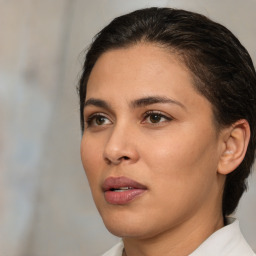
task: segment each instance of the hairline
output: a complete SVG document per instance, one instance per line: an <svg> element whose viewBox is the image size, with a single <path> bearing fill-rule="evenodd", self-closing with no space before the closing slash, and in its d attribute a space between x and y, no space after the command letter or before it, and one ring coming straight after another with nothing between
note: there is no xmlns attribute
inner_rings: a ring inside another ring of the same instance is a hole
<svg viewBox="0 0 256 256"><path fill-rule="evenodd" d="M107 49L102 51L99 55L88 75L86 83L86 92L87 90L87 86L90 76L95 65L102 55L111 51L122 49L128 49L134 47L138 45L146 45L155 46L164 51L169 55L175 58L189 74L191 78L191 83L197 93L198 93L206 99L207 99L211 106L212 112L213 113L212 118L213 123L215 127L217 136L220 134L221 130L230 125L223 125L218 118L218 111L214 104L200 91L200 87L204 86L204 82L192 71L187 62L191 57L187 55L189 55L189 50L185 49L181 49L170 44L154 40L149 40L146 36L142 36L139 40L128 42L110 47Z"/></svg>

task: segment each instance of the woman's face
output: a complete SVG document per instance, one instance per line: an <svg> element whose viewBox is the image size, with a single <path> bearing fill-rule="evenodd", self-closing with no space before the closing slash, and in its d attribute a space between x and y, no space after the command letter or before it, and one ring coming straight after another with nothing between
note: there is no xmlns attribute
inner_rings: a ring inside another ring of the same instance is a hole
<svg viewBox="0 0 256 256"><path fill-rule="evenodd" d="M104 53L95 64L88 81L86 101L84 110L85 128L81 144L81 155L84 168L88 178L94 200L106 226L111 232L118 236L143 238L150 237L187 225L196 227L214 215L221 213L221 193L223 182L217 172L219 159L222 146L221 140L215 129L211 105L207 99L199 94L193 87L191 75L184 65L173 55L158 47L150 44L140 44L128 48L113 50Z"/></svg>

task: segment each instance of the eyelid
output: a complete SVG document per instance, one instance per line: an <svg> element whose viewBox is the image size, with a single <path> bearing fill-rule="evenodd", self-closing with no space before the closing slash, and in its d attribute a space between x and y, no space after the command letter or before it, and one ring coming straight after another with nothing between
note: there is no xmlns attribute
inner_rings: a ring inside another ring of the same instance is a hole
<svg viewBox="0 0 256 256"><path fill-rule="evenodd" d="M168 114L165 114L164 112L157 110L150 110L144 113L142 118L143 118L142 124L151 114L156 114L167 120L165 121L170 121L174 119L173 117ZM160 123L155 123L155 125L156 125Z"/></svg>
<svg viewBox="0 0 256 256"><path fill-rule="evenodd" d="M103 117L109 120L110 123L112 123L112 121L110 117L106 114L102 112L95 112L89 115L88 116L87 118L85 115L85 119L84 117L86 127L94 126L92 124L93 120L97 117ZM94 125L97 126L102 126L100 125Z"/></svg>
<svg viewBox="0 0 256 256"><path fill-rule="evenodd" d="M103 112L100 110L90 110L92 111L88 111L84 112L84 119L85 121L95 116L103 116L109 119L110 120L112 119L108 113L104 112Z"/></svg>

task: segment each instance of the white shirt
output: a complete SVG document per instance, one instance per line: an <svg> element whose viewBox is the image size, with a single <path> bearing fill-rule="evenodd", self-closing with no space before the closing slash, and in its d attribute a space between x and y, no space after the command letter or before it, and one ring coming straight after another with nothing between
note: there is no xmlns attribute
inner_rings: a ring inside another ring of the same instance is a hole
<svg viewBox="0 0 256 256"><path fill-rule="evenodd" d="M245 240L240 230L238 220L231 218L227 218L229 224L220 229L215 232L209 237L193 252L189 256L256 256L256 255L252 250ZM102 256L122 256L123 247L123 243L120 242Z"/></svg>

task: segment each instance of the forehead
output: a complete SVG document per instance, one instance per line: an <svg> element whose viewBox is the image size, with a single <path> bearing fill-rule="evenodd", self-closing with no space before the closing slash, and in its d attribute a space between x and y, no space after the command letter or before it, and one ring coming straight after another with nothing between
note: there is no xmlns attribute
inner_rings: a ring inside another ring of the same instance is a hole
<svg viewBox="0 0 256 256"><path fill-rule="evenodd" d="M86 100L91 99L99 99L104 101L119 113L131 106L131 103L139 99L150 97L166 97L180 103L188 110L187 114L195 117L195 121L199 115L204 118L206 122L214 120L214 117L211 103L195 88L193 78L190 72L182 61L174 54L167 51L167 50L151 44L141 44L130 47L112 50L108 51L101 56L95 64L88 81L87 88Z"/></svg>
<svg viewBox="0 0 256 256"><path fill-rule="evenodd" d="M149 87L154 88L157 90L164 90L164 86L167 82L171 87L173 83L182 88L185 80L187 85L188 84L193 87L193 80L190 72L180 59L173 53L162 47L147 43L148 44L142 43L131 47L110 50L100 56L100 57L95 64L89 77L87 85L87 95L92 91L110 89L116 84L118 91L126 91L133 90L135 86L138 92L139 87L143 90L149 90Z"/></svg>

